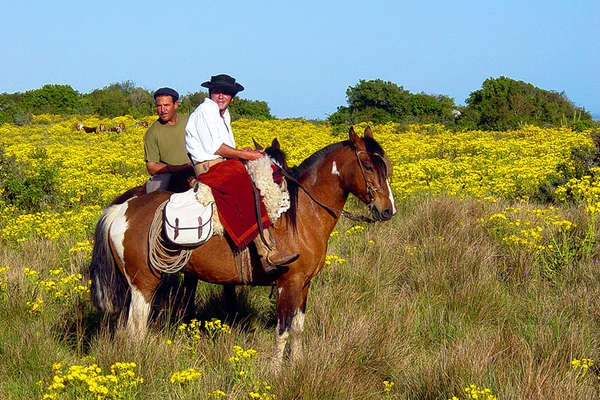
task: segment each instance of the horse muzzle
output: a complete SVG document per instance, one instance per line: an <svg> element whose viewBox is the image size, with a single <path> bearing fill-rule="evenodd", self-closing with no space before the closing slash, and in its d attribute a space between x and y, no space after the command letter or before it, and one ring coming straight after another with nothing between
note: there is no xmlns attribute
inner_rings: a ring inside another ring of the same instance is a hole
<svg viewBox="0 0 600 400"><path fill-rule="evenodd" d="M386 207L381 210L376 206L372 204L369 208L374 219L378 221L386 221L390 219L391 219L394 214L393 209L390 207Z"/></svg>

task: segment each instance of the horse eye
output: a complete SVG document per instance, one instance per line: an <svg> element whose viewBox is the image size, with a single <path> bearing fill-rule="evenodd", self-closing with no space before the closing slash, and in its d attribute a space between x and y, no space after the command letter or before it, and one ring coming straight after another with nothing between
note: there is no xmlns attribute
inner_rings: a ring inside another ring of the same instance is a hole
<svg viewBox="0 0 600 400"><path fill-rule="evenodd" d="M365 166L365 169L370 172L373 171L373 168L369 166Z"/></svg>

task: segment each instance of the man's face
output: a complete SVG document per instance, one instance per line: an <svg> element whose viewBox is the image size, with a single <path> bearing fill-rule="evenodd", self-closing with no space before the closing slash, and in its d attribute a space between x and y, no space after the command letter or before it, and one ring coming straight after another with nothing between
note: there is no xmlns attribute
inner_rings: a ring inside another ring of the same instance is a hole
<svg viewBox="0 0 600 400"><path fill-rule="evenodd" d="M220 110L222 114L227 108L231 101L233 97L231 94L223 93L222 91L218 90L213 90L212 89L210 98L219 106L219 110Z"/></svg>
<svg viewBox="0 0 600 400"><path fill-rule="evenodd" d="M174 124L176 121L176 111L178 107L178 103L173 101L171 96L158 96L156 99L156 103L157 113L160 119L163 123L170 124Z"/></svg>

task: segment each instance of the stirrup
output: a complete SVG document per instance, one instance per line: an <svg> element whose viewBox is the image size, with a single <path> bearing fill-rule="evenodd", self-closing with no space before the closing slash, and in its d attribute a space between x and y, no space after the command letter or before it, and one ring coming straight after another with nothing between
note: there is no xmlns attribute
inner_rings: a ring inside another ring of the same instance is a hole
<svg viewBox="0 0 600 400"><path fill-rule="evenodd" d="M266 271L268 267L272 267L269 269L275 268L282 265L288 264L294 261L299 257L299 253L292 253L292 254L280 256L280 259L278 259L272 260L270 256L266 256L265 260L267 265L265 268Z"/></svg>

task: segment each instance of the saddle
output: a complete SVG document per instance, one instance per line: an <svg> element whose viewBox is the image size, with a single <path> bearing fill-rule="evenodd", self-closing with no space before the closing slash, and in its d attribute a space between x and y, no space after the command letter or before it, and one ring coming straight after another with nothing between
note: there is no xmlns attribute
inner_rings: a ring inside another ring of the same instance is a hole
<svg viewBox="0 0 600 400"><path fill-rule="evenodd" d="M185 192L172 194L163 209L163 233L169 241L177 245L187 247L197 247L209 239L215 234L223 235L224 229L219 219L210 187L198 182L195 187ZM271 159L266 156L256 160L249 161L245 165L251 179L261 195L270 220L274 222L279 218L281 214L289 209L290 205L289 194L284 180L279 184L275 183L273 176L273 170Z"/></svg>

